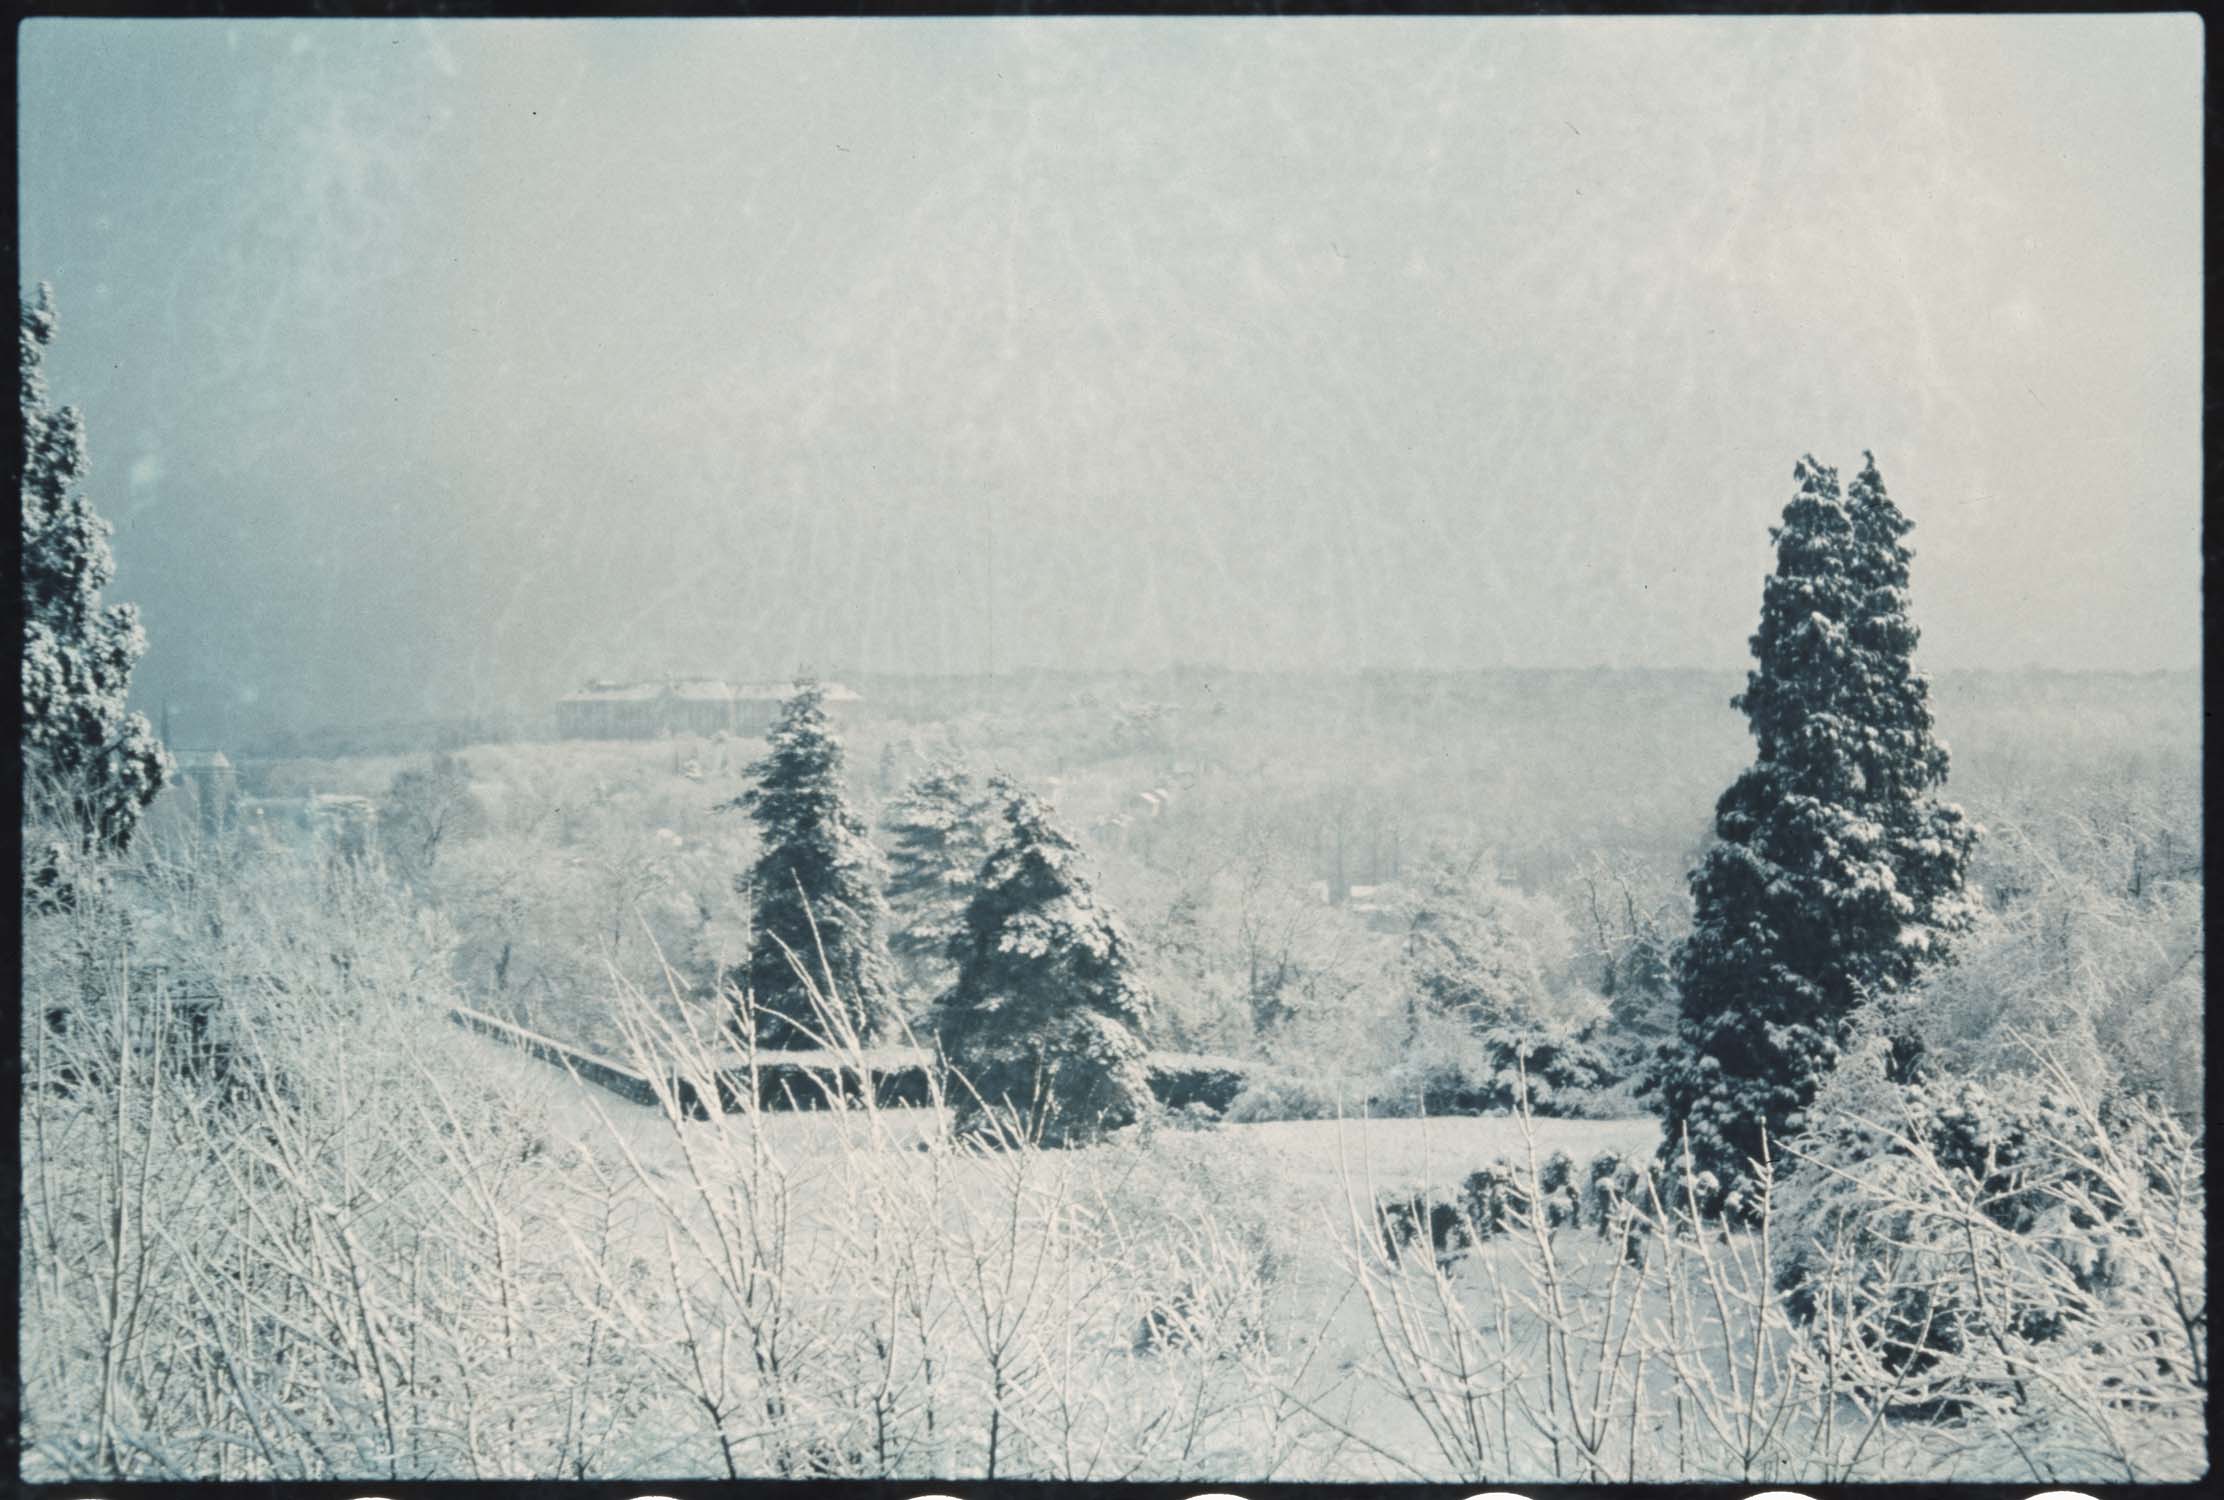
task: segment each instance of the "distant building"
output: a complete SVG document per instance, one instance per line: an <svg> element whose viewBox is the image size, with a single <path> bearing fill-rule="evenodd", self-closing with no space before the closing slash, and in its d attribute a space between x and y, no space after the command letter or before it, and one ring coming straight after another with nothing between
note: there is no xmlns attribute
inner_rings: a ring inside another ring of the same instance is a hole
<svg viewBox="0 0 2224 1500"><path fill-rule="evenodd" d="M1394 932L1406 930L1407 922L1399 887L1394 883L1370 884L1338 884L1327 879L1309 882L1309 889L1314 899L1322 904L1341 906L1360 919L1369 930Z"/></svg>
<svg viewBox="0 0 2224 1500"><path fill-rule="evenodd" d="M760 736L770 729L783 702L793 693L793 684L768 682L734 684L715 678L670 678L659 682L631 683L597 680L558 701L556 726L562 739L644 739L668 734ZM824 683L827 710L838 717L861 700L857 693L838 683Z"/></svg>
<svg viewBox="0 0 2224 1500"><path fill-rule="evenodd" d="M1348 895L1344 904L1354 913L1367 916L1396 911L1395 896L1393 889L1382 885L1351 884L1348 888Z"/></svg>
<svg viewBox="0 0 2224 1500"><path fill-rule="evenodd" d="M178 814L191 818L191 825L205 837L216 838L232 827L239 799L238 777L234 765L222 751L211 749L172 749L170 753L178 774L172 787L181 804Z"/></svg>
<svg viewBox="0 0 2224 1500"><path fill-rule="evenodd" d="M325 853L345 859L366 859L376 845L377 807L371 798L359 795L311 793L301 815L312 846Z"/></svg>
<svg viewBox="0 0 2224 1500"><path fill-rule="evenodd" d="M243 840L300 854L361 860L377 846L378 810L374 799L365 796L311 792L303 796L241 798L237 806L236 825Z"/></svg>

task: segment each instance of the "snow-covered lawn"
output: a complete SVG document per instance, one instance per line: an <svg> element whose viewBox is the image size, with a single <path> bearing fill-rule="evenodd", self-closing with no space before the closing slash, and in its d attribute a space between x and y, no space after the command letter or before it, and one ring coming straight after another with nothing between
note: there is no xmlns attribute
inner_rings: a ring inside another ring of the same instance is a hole
<svg viewBox="0 0 2224 1500"><path fill-rule="evenodd" d="M2101 1479L2128 1467L2010 1410L1990 1427L1868 1419L1823 1379L1776 1302L1768 1259L1751 1232L1653 1233L1629 1250L1595 1226L1521 1218L1461 1255L1389 1252L1371 1210L1385 1195L1452 1190L1482 1166L1649 1154L1652 1122L1463 1118L1292 1122L1138 1131L1080 1151L989 1150L948 1142L933 1111L901 1109L679 1117L626 1100L425 1011L395 1005L379 1020L279 1037L296 1090L253 1102L91 1109L73 1095L27 1094L42 1151L27 1164L27 1433L42 1478L100 1468L72 1424L102 1404L98 1350L117 1316L97 1279L104 1226L123 1223L150 1270L129 1280L150 1393L116 1429L181 1473L382 1477L839 1475L973 1478L1535 1482L1591 1476L1776 1481L2017 1473L2013 1441L2051 1441L2050 1472ZM123 1179L129 1216L84 1214L112 1179L106 1131L150 1169ZM2121 1420L2157 1474L2183 1469L2162 1425ZM158 1377L169 1369L207 1377L182 1398ZM257 1422L280 1410L302 1425L279 1432Z"/></svg>
<svg viewBox="0 0 2224 1500"><path fill-rule="evenodd" d="M1466 1176L1498 1158L1520 1167L1564 1152L1579 1168L1604 1151L1632 1160L1648 1156L1658 1142L1658 1123L1649 1118L1595 1121L1538 1119L1525 1126L1514 1117L1456 1117L1226 1123L1202 1130L1166 1129L1067 1154L1078 1170L1113 1178L1162 1173L1200 1183L1240 1181L1273 1201L1246 1205L1311 1225L1345 1220L1350 1202L1366 1203L1390 1192L1455 1189ZM681 1159L679 1132L702 1144L732 1140L737 1122L672 1124L659 1113L568 1077L559 1069L474 1034L464 1040L489 1070L543 1109L551 1137L585 1145L618 1140L659 1173L678 1169ZM755 1117L774 1156L801 1174L855 1152L913 1155L944 1128L941 1112L928 1109L774 1112Z"/></svg>

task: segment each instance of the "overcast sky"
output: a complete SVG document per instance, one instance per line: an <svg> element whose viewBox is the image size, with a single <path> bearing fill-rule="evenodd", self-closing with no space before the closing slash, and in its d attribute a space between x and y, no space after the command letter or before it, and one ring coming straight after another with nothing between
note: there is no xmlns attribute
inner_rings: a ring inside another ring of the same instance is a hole
<svg viewBox="0 0 2224 1500"><path fill-rule="evenodd" d="M2186 668L2198 662L2202 32L2179 18L458 23L33 21L21 33L21 276L54 283L62 322L52 384L87 414L97 506L117 523L118 597L141 603L153 642L139 697L310 724L538 703L591 674L681 669L744 675L1033 667L1690 666L1740 670L1794 460L1809 449L1850 478L1867 446L1916 526L1915 604L1929 667Z"/></svg>

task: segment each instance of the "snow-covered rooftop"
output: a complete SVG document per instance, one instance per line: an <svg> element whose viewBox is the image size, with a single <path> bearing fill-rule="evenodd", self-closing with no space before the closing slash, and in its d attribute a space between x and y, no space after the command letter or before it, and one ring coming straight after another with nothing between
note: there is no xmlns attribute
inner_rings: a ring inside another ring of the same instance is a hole
<svg viewBox="0 0 2224 1500"><path fill-rule="evenodd" d="M746 700L785 700L793 694L795 685L791 682L760 681L740 684L735 690L735 697ZM823 698L829 702L859 701L861 695L837 682L821 682Z"/></svg>
<svg viewBox="0 0 2224 1500"><path fill-rule="evenodd" d="M665 690L662 684L622 684L597 682L589 684L586 688L564 696L560 701L576 702L648 701L658 696Z"/></svg>

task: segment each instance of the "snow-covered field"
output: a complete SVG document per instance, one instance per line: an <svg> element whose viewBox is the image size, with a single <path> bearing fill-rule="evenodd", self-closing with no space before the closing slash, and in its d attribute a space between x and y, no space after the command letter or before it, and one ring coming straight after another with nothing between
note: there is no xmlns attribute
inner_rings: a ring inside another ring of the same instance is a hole
<svg viewBox="0 0 2224 1500"><path fill-rule="evenodd" d="M1602 1121L1455 1116L1429 1119L1352 1119L1223 1124L1204 1130L1167 1129L1057 1155L1083 1176L1164 1178L1195 1183L1242 1182L1256 1211L1321 1237L1348 1224L1355 1208L1394 1194L1428 1189L1451 1194L1465 1177L1497 1159L1517 1166L1563 1153L1580 1166L1605 1151L1627 1160L1648 1157L1658 1142L1658 1123L1650 1117ZM684 1171L687 1141L708 1158L732 1154L749 1132L762 1130L767 1148L800 1185L835 1163L860 1154L903 1162L944 1134L946 1111L923 1109L773 1112L716 1122L676 1119L567 1076L561 1069L478 1035L465 1034L472 1067L539 1111L550 1139L598 1150L620 1145L654 1175L669 1179ZM970 1161L976 1176L993 1177L993 1157Z"/></svg>
<svg viewBox="0 0 2224 1500"><path fill-rule="evenodd" d="M2068 1404L1952 1426L1883 1412L1808 1358L1754 1236L1711 1229L1622 1242L1584 1224L1523 1220L1462 1255L1388 1254L1371 1207L1384 1195L1448 1189L1491 1161L1649 1154L1653 1122L1467 1118L1290 1122L1131 1132L1077 1151L982 1150L951 1143L927 1109L748 1114L694 1121L627 1101L402 1000L384 991L289 992L263 1022L291 1081L283 1092L231 1103L129 1074L120 1107L38 1089L26 1093L25 1472L46 1479L111 1469L235 1478L848 1476L1502 1481L1721 1477L1753 1482L2018 1473L2014 1440L2046 1442L2055 1477L2179 1472L2200 1452L2182 1425L2083 1427ZM131 1349L103 1387L101 1353Z"/></svg>
<svg viewBox="0 0 2224 1500"><path fill-rule="evenodd" d="M242 1037L278 1084L245 1097L109 1055L95 1030L73 1064L31 1032L24 1053L33 1078L89 1063L108 1069L115 1097L36 1087L25 1090L23 1317L26 1474L55 1479L119 1471L225 1478L858 1476L1532 1482L1603 1477L1774 1482L2027 1473L2010 1441L2042 1445L2050 1478L2185 1473L2202 1452L2184 1410L2134 1420L2074 1382L2041 1403L2001 1402L1956 1425L1892 1413L1813 1355L1814 1338L1789 1320L1756 1235L1686 1226L1629 1241L1537 1213L1452 1256L1387 1248L1374 1205L1431 1188L1443 1200L1480 1167L1651 1155L1652 1120L1354 1119L1135 1129L1079 1150L989 1149L952 1141L930 1109L750 1113L701 1120L639 1104L455 1024L418 978L421 958L401 935L354 950L344 984L322 948L277 943L252 959L286 986L240 990ZM635 1000L620 1028L639 1036L655 1014Z"/></svg>
<svg viewBox="0 0 2224 1500"><path fill-rule="evenodd" d="M1188 1400L1195 1430L1178 1463L1154 1452L1054 1457L1007 1433L1003 1471L1081 1478L1153 1473L1211 1478L1403 1478L1446 1473L1425 1419L1366 1368L1381 1339L1368 1296L1442 1274L1456 1295L1489 1297L1485 1262L1510 1271L1504 1246L1439 1269L1426 1254L1400 1264L1380 1256L1369 1206L1382 1197L1428 1188L1447 1194L1484 1163L1649 1153L1658 1137L1654 1120L1575 1121L1453 1117L1274 1122L1140 1133L1074 1151L935 1155L935 1186L908 1201L916 1212L942 1220L938 1252L1013 1276L1059 1263L1060 1297L1086 1278L1096 1305L1057 1307L1025 1290L980 1317L1036 1325L1025 1340L1065 1341L1068 1359L1087 1352L1098 1443L1110 1434L1116 1391ZM531 1108L551 1142L627 1164L618 1257L655 1263L678 1237L681 1280L719 1275L696 1262L724 1247L739 1220L775 1219L798 1260L852 1254L855 1221L891 1208L890 1185L924 1169L943 1122L939 1110L789 1112L690 1121L629 1102L475 1034L470 1069ZM1213 1309L1184 1309L1210 1354L1138 1343L1152 1306L1194 1284ZM1551 1444L1504 1430L1506 1460L1532 1479L1555 1473ZM986 1449L959 1441L918 1473L985 1472ZM1577 1263L1610 1260L1588 1232L1562 1231L1553 1237ZM743 1178L762 1196L737 1216L730 1193ZM1039 1381L1046 1352L1035 1344L1024 1362ZM752 1155L761 1148L772 1172L751 1179ZM1116 1266L1100 1263L1114 1244L1127 1253Z"/></svg>

